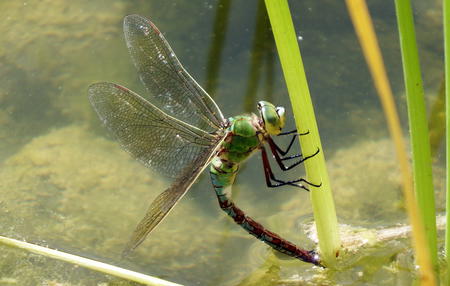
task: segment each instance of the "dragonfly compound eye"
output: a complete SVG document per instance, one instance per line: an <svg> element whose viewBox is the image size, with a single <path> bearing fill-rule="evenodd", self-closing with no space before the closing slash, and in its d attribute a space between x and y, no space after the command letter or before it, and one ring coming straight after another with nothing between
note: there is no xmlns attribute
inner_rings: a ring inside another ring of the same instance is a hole
<svg viewBox="0 0 450 286"><path fill-rule="evenodd" d="M257 106L261 106L260 111L260 115L264 122L266 131L271 135L275 135L279 134L284 126L285 119L284 118L284 108L280 107L276 107L272 104L268 102L264 101L260 101Z"/></svg>

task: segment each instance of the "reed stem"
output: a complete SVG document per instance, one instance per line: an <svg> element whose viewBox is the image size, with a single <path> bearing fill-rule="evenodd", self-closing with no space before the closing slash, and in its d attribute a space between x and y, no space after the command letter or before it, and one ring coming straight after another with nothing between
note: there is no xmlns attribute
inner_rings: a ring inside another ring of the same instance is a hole
<svg viewBox="0 0 450 286"><path fill-rule="evenodd" d="M396 152L398 159L403 182L403 193L405 200L405 205L412 228L412 245L415 251L418 264L420 268L420 279L421 285L436 285L430 254L422 220L418 208L416 199L414 195L411 172L402 132L398 115L382 57L370 15L366 4L364 0L346 0L347 6L360 43L382 105L387 120L390 133L395 145Z"/></svg>
<svg viewBox="0 0 450 286"><path fill-rule="evenodd" d="M413 179L416 198L424 225L428 243L431 259L434 269L438 270L437 251L437 239L434 189L432 179L431 154L430 147L430 138L427 123L427 119L423 87L417 47L413 17L410 0L395 0L401 49L407 103L412 155L413 175Z"/></svg>
<svg viewBox="0 0 450 286"><path fill-rule="evenodd" d="M450 18L450 0L443 0L443 16L444 38L445 67L445 94L446 116L446 192L446 222L447 220L445 239L445 250L447 266L447 274L446 281L448 286L450 282L450 271L448 271L448 268L450 264L450 222L450 199L450 83L450 28L449 24Z"/></svg>
<svg viewBox="0 0 450 286"><path fill-rule="evenodd" d="M266 6L271 24L284 76L288 90L296 122L296 126L299 133L310 132L305 136L299 136L303 155L314 154L317 150L321 150L317 155L312 158L305 161L305 168L308 181L317 184L322 183L321 187L317 188L309 186L319 241L319 245L322 262L329 267L335 264L341 245L335 208L325 163L324 151L321 145L319 134L309 90L298 43L291 16L288 4L286 0L265 0Z"/></svg>
<svg viewBox="0 0 450 286"><path fill-rule="evenodd" d="M60 251L14 239L2 236L0 236L0 244L3 244L12 247L25 250L36 254L81 266L88 269L110 275L145 284L145 285L164 286L181 286L181 285L154 277L115 266L97 261L78 256Z"/></svg>

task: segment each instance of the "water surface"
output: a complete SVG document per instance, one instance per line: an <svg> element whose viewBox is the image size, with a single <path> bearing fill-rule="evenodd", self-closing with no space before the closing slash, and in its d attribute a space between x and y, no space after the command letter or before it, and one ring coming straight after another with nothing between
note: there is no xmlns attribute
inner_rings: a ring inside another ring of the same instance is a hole
<svg viewBox="0 0 450 286"><path fill-rule="evenodd" d="M220 210L207 176L203 176L158 229L128 259L120 260L120 253L130 234L152 200L169 182L161 175L145 168L124 153L102 127L87 100L87 86L96 81L110 81L124 85L140 93L146 92L139 81L125 45L122 32L122 18L135 12L151 19L165 35L183 65L200 84L208 89L226 116L256 111L255 102L265 99L290 108L286 89L263 7L259 1L214 1L19 1L5 0L0 3L0 150L0 233L128 268L187 285L260 285L264 280L270 285L315 285L319 284L378 285L408 284L415 277L408 240L397 240L365 249L350 257L338 271L322 270L298 261L277 259L269 248L241 230ZM404 223L405 219L395 158L378 100L343 2L331 1L290 1L328 165L340 222L356 227L379 228ZM245 164L236 182L234 198L239 206L270 229L306 248L313 248L315 244L304 235L304 225L313 221L308 194L292 188L270 190L265 186L260 156L256 155ZM80 268L0 246L0 281L14 285L31 285L59 283L88 285L125 282ZM417 27L427 100L433 101L442 77L442 33L438 5L415 3ZM393 3L369 1L403 123L406 118L400 57ZM438 201L442 201L443 177L438 165L435 173ZM304 171L298 170L282 177L300 177ZM291 118L287 128L293 128L294 124Z"/></svg>

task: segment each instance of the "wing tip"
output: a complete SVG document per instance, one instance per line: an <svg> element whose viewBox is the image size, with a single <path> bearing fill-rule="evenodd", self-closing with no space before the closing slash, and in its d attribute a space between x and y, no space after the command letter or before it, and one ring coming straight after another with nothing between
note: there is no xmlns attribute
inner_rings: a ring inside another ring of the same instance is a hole
<svg viewBox="0 0 450 286"><path fill-rule="evenodd" d="M111 87L111 85L116 85L108 82L97 82L89 85L88 88L87 92L88 94L88 98L91 100L97 95L100 93L99 91L109 87Z"/></svg>
<svg viewBox="0 0 450 286"><path fill-rule="evenodd" d="M123 21L124 27L131 24L132 22L136 22L136 19L142 18L139 15L135 14L131 14L126 16L125 16Z"/></svg>
<svg viewBox="0 0 450 286"><path fill-rule="evenodd" d="M148 29L144 29L150 27L157 35L162 34L153 22L147 18L137 14L132 14L124 17L123 23L123 27L126 37L128 33L129 35L130 27L137 26L138 30L139 30L143 31L145 35L148 35Z"/></svg>
<svg viewBox="0 0 450 286"><path fill-rule="evenodd" d="M95 82L97 83L93 83L88 86L88 94L91 94L97 92L95 91L99 89L112 88L119 89L126 92L130 92L131 91L127 88L121 85L115 83L107 82Z"/></svg>
<svg viewBox="0 0 450 286"><path fill-rule="evenodd" d="M129 256L147 237L148 233L142 235L142 233L137 233L135 232L139 229L136 229L126 244L123 250L122 249L121 258L123 259Z"/></svg>
<svg viewBox="0 0 450 286"><path fill-rule="evenodd" d="M131 247L128 243L122 251L121 254L121 259L124 259L128 257L135 248Z"/></svg>
<svg viewBox="0 0 450 286"><path fill-rule="evenodd" d="M104 83L102 82L97 82L89 85L88 87L87 94L88 92L88 97L91 101L91 103L94 97L95 97L98 92L98 89L102 87Z"/></svg>

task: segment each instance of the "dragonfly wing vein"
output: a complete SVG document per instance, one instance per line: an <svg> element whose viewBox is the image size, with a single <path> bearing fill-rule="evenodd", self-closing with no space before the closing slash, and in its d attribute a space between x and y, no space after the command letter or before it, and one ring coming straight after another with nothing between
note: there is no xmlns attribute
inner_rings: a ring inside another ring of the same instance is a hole
<svg viewBox="0 0 450 286"><path fill-rule="evenodd" d="M223 130L216 130L217 134L212 134L181 121L165 113L142 97L124 87L110 83L95 83L89 89L89 98L100 118L120 143L122 147L134 157L145 165L154 169L167 177L177 178L185 166L191 166L198 156L218 145L223 136L219 134Z"/></svg>
<svg viewBox="0 0 450 286"><path fill-rule="evenodd" d="M143 219L139 222L125 248L122 255L126 256L144 241L148 234L156 228L191 187L203 170L207 167L219 146L214 146L200 154L193 163L193 166L186 166L178 178L174 181L172 185L162 193L152 202Z"/></svg>
<svg viewBox="0 0 450 286"><path fill-rule="evenodd" d="M186 71L178 60L176 56L164 37L154 25L148 20L138 15L130 15L124 18L124 31L125 37L129 51L139 74L141 80L149 92L159 103L159 107L174 117L210 132L221 127L224 119L220 110L216 104L211 98Z"/></svg>

